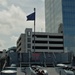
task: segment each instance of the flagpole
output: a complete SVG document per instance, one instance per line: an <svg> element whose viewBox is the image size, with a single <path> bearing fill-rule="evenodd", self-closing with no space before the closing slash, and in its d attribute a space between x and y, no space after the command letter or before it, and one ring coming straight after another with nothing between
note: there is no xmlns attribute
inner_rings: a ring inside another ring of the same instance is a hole
<svg viewBox="0 0 75 75"><path fill-rule="evenodd" d="M35 16L34 23L34 53L35 51L35 22L36 18ZM34 11L36 17L36 9L34 7Z"/></svg>

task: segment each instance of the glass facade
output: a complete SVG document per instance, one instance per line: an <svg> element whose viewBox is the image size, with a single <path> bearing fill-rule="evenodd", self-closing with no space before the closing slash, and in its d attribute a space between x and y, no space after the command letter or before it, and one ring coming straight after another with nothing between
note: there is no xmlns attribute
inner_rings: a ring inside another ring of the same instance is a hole
<svg viewBox="0 0 75 75"><path fill-rule="evenodd" d="M45 11L46 9L45 13L46 17L45 15L46 21L46 31L51 33L55 33L53 32L58 33L58 29L60 25L62 22L62 11L61 0L45 0Z"/></svg>
<svg viewBox="0 0 75 75"><path fill-rule="evenodd" d="M73 50L74 52L75 48L75 0L45 0L45 10L46 24L46 31L52 33L58 33L58 29L59 29L61 22L63 26L61 27L63 27L64 39L64 47L67 48L67 49L72 51Z"/></svg>
<svg viewBox="0 0 75 75"><path fill-rule="evenodd" d="M64 38L64 43L65 47L69 48L67 49L69 50L73 50L74 52L75 48L75 0L62 0L62 11L63 15L62 13L63 17L63 24Z"/></svg>

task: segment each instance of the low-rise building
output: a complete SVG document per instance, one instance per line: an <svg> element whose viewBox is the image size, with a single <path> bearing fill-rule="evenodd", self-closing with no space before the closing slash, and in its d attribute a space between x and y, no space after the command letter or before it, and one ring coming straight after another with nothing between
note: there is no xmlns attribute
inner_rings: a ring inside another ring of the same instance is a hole
<svg viewBox="0 0 75 75"><path fill-rule="evenodd" d="M35 52L33 51L38 52L64 52L64 46L63 39L64 41L63 37L63 33L54 33L40 32L36 32L34 33L31 28L27 28L25 31L25 33L20 35L19 39L17 41L17 49L18 53L19 51L27 53L28 51Z"/></svg>

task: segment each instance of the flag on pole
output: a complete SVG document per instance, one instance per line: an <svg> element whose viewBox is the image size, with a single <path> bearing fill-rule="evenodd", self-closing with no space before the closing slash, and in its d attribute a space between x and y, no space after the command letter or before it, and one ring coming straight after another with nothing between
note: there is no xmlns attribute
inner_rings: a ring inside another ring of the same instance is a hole
<svg viewBox="0 0 75 75"><path fill-rule="evenodd" d="M31 14L27 16L27 21L30 20L35 20L35 12L31 13Z"/></svg>
<svg viewBox="0 0 75 75"><path fill-rule="evenodd" d="M36 21L35 17L36 13L36 9L34 7L34 12L28 15L27 17L27 21L34 21L34 53L35 51L35 19Z"/></svg>

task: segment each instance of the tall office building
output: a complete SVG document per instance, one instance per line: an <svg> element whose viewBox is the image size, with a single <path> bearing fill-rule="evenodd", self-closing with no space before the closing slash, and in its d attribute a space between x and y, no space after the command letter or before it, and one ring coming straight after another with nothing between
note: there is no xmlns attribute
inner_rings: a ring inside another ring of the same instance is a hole
<svg viewBox="0 0 75 75"><path fill-rule="evenodd" d="M75 0L45 0L45 11L46 25L46 31L52 33L57 33L61 32L62 33L63 31L64 35L64 46L67 50L71 51L70 50L72 51L73 50L74 52L75 48Z"/></svg>

